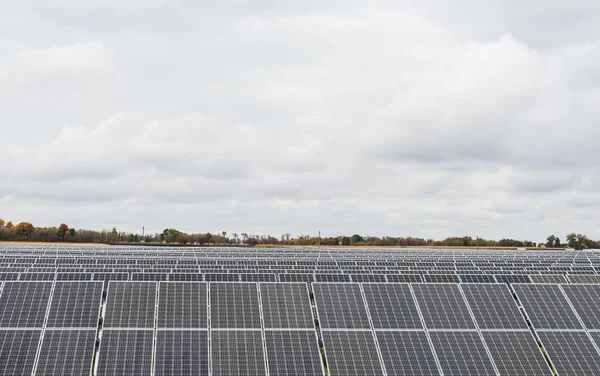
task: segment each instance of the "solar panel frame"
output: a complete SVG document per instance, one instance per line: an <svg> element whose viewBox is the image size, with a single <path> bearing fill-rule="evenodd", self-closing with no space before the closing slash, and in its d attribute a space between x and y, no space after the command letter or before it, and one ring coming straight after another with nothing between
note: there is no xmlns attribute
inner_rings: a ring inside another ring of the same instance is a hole
<svg viewBox="0 0 600 376"><path fill-rule="evenodd" d="M136 374L147 375L152 374L153 356L154 329L123 329L103 329L98 354L96 376L127 376Z"/></svg>
<svg viewBox="0 0 600 376"><path fill-rule="evenodd" d="M316 330L265 330L265 340L267 359L267 363L270 376L285 376L293 374L320 376L324 375L325 371L321 356Z"/></svg>
<svg viewBox="0 0 600 376"><path fill-rule="evenodd" d="M46 317L50 301L53 282L41 281L7 281L3 283L1 296L0 297L0 328L42 328Z"/></svg>
<svg viewBox="0 0 600 376"><path fill-rule="evenodd" d="M585 331L539 331L538 329L537 334L550 360L560 376L596 375L600 375L600 354L594 343Z"/></svg>
<svg viewBox="0 0 600 376"><path fill-rule="evenodd" d="M572 308L558 284L513 284L512 286L533 328L537 330L549 329L572 330L583 329Z"/></svg>
<svg viewBox="0 0 600 376"><path fill-rule="evenodd" d="M475 283L471 284L465 284L460 286L464 294L470 309L480 329L528 329L527 323L518 307L517 303L514 299L512 293L506 284L482 284Z"/></svg>
<svg viewBox="0 0 600 376"><path fill-rule="evenodd" d="M399 283L363 283L362 286L372 324L375 329L423 329L423 324L409 284Z"/></svg>
<svg viewBox="0 0 600 376"><path fill-rule="evenodd" d="M154 328L154 322L156 314L157 288L157 282L143 281L110 281L109 283L103 322L104 328L127 328L131 329L136 328Z"/></svg>
<svg viewBox="0 0 600 376"><path fill-rule="evenodd" d="M57 281L54 286L54 289L48 313L48 317L46 323L47 328L97 328L101 312L103 287L104 283L100 281ZM76 291L72 291L74 287Z"/></svg>
<svg viewBox="0 0 600 376"><path fill-rule="evenodd" d="M253 375L259 376L267 374L266 367L266 359L263 346L262 330L211 330L210 337L210 349L211 375L216 376ZM220 361L224 359L227 361Z"/></svg>
<svg viewBox="0 0 600 376"><path fill-rule="evenodd" d="M440 371L438 367L435 354L427 338L427 333L423 330L412 330L408 331L400 330L376 330L375 333L387 375L440 375Z"/></svg>
<svg viewBox="0 0 600 376"><path fill-rule="evenodd" d="M324 329L370 329L371 327L366 307L359 284L354 283L317 282L312 284L314 293L314 297L319 319L320 327Z"/></svg>
<svg viewBox="0 0 600 376"><path fill-rule="evenodd" d="M208 319L209 315L208 300L208 284L205 282L170 282L160 281L158 287L157 328L182 329L208 329Z"/></svg>
<svg viewBox="0 0 600 376"><path fill-rule="evenodd" d="M458 375L471 376L496 375L493 363L478 332L476 331L433 331L429 330L428 333L430 337L441 368L444 375Z"/></svg>
<svg viewBox="0 0 600 376"><path fill-rule="evenodd" d="M260 301L258 293L258 284L255 282L210 282L209 285L211 328L216 329L261 329ZM247 300L243 301L239 298L246 296ZM232 302L231 296L235 296Z"/></svg>
<svg viewBox="0 0 600 376"><path fill-rule="evenodd" d="M523 331L513 330L489 330L481 332L486 344L497 368L502 375L539 375L543 374L552 375L552 371L536 341L532 333L528 330Z"/></svg>
<svg viewBox="0 0 600 376"><path fill-rule="evenodd" d="M45 329L35 369L35 375L45 375L52 376L56 375L71 376L91 374L94 360L94 355L96 340L96 328L92 329L78 329L74 330L54 329Z"/></svg>
<svg viewBox="0 0 600 376"><path fill-rule="evenodd" d="M0 363L0 375L5 376L31 375L34 369L36 357L42 332L42 329L28 329L24 330L0 329L0 359L3 359Z"/></svg>
<svg viewBox="0 0 600 376"><path fill-rule="evenodd" d="M469 308L464 299L458 284L432 283L419 283L410 285L415 295L418 308L421 313L427 329L437 329L460 330L476 329L476 325L469 311ZM443 306L443 310L438 308Z"/></svg>
<svg viewBox="0 0 600 376"><path fill-rule="evenodd" d="M265 330L270 329L315 329L315 322L311 307L310 294L306 283L300 282L263 282L259 284L262 312L263 322Z"/></svg>
<svg viewBox="0 0 600 376"><path fill-rule="evenodd" d="M190 376L195 375L208 375L210 370L209 358L208 329L195 330L157 329L156 334L156 344L154 360L154 376L171 375L186 375Z"/></svg>
<svg viewBox="0 0 600 376"><path fill-rule="evenodd" d="M383 375L384 373L380 359L376 348L376 344L373 332L370 330L322 330L323 346L330 376L346 376Z"/></svg>
<svg viewBox="0 0 600 376"><path fill-rule="evenodd" d="M591 330L600 330L600 284L561 284L560 286L586 329Z"/></svg>

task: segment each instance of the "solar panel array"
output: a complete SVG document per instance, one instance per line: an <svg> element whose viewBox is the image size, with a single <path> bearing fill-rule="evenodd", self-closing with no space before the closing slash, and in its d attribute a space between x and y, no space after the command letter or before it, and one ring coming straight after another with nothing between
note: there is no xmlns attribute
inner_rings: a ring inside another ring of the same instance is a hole
<svg viewBox="0 0 600 376"><path fill-rule="evenodd" d="M560 375L599 374L600 316L600 256L594 252L344 249L132 248L58 247L0 245L0 375L125 375L136 374L163 375L325 375L325 364L330 375L421 375L552 374L553 369Z"/></svg>

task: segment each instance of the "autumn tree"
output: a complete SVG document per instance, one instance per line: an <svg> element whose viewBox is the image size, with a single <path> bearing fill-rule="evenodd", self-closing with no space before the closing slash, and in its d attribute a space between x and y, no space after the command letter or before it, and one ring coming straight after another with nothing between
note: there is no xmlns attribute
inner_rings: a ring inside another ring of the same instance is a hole
<svg viewBox="0 0 600 376"><path fill-rule="evenodd" d="M15 226L14 226L12 230L14 235L19 239L22 240L26 240L31 239L31 235L32 236L35 229L33 225L31 223L27 222L22 222Z"/></svg>
<svg viewBox="0 0 600 376"><path fill-rule="evenodd" d="M69 230L69 228L67 224L63 223L58 227L57 236L63 240L64 240L66 234Z"/></svg>
<svg viewBox="0 0 600 376"><path fill-rule="evenodd" d="M1 218L0 219L0 229L3 229L5 226L6 222Z"/></svg>

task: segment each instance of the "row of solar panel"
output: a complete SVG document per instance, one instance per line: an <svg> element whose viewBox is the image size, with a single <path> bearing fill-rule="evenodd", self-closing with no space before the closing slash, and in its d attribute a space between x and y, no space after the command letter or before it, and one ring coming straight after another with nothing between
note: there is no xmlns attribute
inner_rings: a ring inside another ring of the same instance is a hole
<svg viewBox="0 0 600 376"><path fill-rule="evenodd" d="M423 329L417 310L419 306L427 329L476 329L476 324L483 329L528 329L510 289L505 284L430 284L424 283L406 284L384 283L313 283L314 297L319 314L321 327L325 329L369 329L369 315L376 329ZM104 282L64 282L4 282L0 297L0 328L95 328L98 323ZM153 282L113 282L109 283L104 322L104 328L154 328L155 308L158 304L158 328L207 328L208 291L206 283L164 282L157 284ZM211 327L216 328L261 328L259 309L261 305L266 328L312 328L312 316L306 283L242 283L210 282ZM535 329L577 330L600 330L600 284L513 284L512 287ZM273 317L297 318L302 313L304 325L297 322L271 324ZM367 304L363 304L363 293Z"/></svg>
<svg viewBox="0 0 600 376"><path fill-rule="evenodd" d="M308 282L394 282L417 283L421 282L432 283L569 283L600 283L600 275L587 275L533 274L527 275L517 274L497 275L475 274L362 274L355 273L347 274L334 273L326 274L300 273L241 273L230 271L230 273L147 273L113 272L77 273L68 272L62 273L40 273L36 272L20 273L0 273L0 281L108 281L112 280L119 281L198 281L217 282L221 281L238 282Z"/></svg>
<svg viewBox="0 0 600 376"><path fill-rule="evenodd" d="M482 332L492 354L492 346L502 354L500 361L508 354L513 354L510 362L503 367L531 367L531 362L538 364L540 357L530 357L535 341L526 342L528 331L508 288L503 285L493 285L395 284L362 284L362 291L358 284L314 284L315 298L319 313L327 357L333 374L379 374L382 369L378 362L366 361L376 359L376 337L384 362L384 368L406 367L393 361L401 358L402 351L416 351L413 345L395 348L389 343L413 336L429 337L434 346L431 352L447 375L455 367L460 367L460 374L486 374L485 351L469 313L470 309L480 329L523 329L523 333L513 332ZM151 348L138 348L138 343L151 342L153 330L132 331L131 327L153 327L156 286L153 282L112 283L109 287L105 328L127 327L123 330L104 329L99 367L99 374L130 374L140 367L151 367ZM260 337L260 317L256 285L239 283L210 283L211 327L216 328L256 328L255 334L225 332L239 340L241 349L222 348L217 340L212 356L213 374L231 374L232 370L215 372L215 366L231 364L231 358L239 362L236 369L253 369L248 363L260 364L262 349L255 340ZM280 327L307 328L312 326L312 316L305 286L298 284L275 284L260 284L264 327ZM577 329L568 301L558 285L513 285L535 328ZM202 326L206 288L204 283L160 283L159 296L168 299L159 306L171 307L165 315L158 311L158 325L166 327ZM562 287L579 314L588 329L598 324L599 285L567 285ZM544 336L579 337L576 346L570 349L569 363L579 351L594 349L594 342L585 342L585 332L557 333ZM62 296L91 295L83 286L100 283L63 283L56 284L72 287L55 289L58 297ZM8 301L3 292L13 292L16 285L29 285L24 291L31 291L32 286L49 283L7 283L0 298L2 306ZM386 332L390 329L419 329L413 334ZM436 332L435 329L453 329L461 332ZM589 365L595 365L588 353L584 358ZM375 330L375 338L370 330L369 316ZM171 362L162 360L171 367L176 367L171 357ZM386 346L393 350L391 355L384 352ZM91 303L89 313L98 305ZM520 343L522 348L516 347L515 340ZM464 364L464 358L473 361ZM459 294L462 289L466 300ZM303 354L291 350L290 354ZM188 359L184 364L195 362Z"/></svg>
<svg viewBox="0 0 600 376"><path fill-rule="evenodd" d="M402 351L416 351L413 346L395 348L389 343L413 336L425 336L434 345L429 350L445 374L452 374L453 367L461 367L459 374L488 374L490 364L506 368L525 367L515 374L526 374L536 358L527 356L535 346L535 340L526 341L527 326L508 287L504 285L480 284L465 285L445 284L362 284L316 283L313 288L321 325L326 354L332 374L379 374L383 368L405 367L392 362L401 358ZM247 369L262 359L262 348L255 339L261 336L261 310L265 328L290 328L307 330L313 327L310 305L305 284L260 283L260 300L256 284L250 283L210 283L211 337L227 336L216 329L221 328L230 336L243 336L240 349L214 342L212 356L213 374L230 374L231 360L240 361L234 369ZM541 285L512 285L540 339L544 337L552 349L552 338L577 338L565 361L571 367L584 367L572 358L590 352L583 359L587 367L595 367L593 332L585 333L582 328L599 329L600 285ZM151 342L155 320L156 284L152 282L110 282L99 362L100 374L135 373L136 367L151 367L152 347L138 348L138 343ZM158 290L159 296L157 322L159 328L205 328L207 314L206 283L161 283ZM51 283L35 282L10 282L5 284L0 299L1 326L18 327L38 323L37 314L46 307L48 298L44 301L43 296ZM56 282L52 299L65 304L62 319L54 320L72 327L93 326L90 317L98 317L98 282ZM504 355L493 361L485 357L485 345L493 355L492 347ZM76 359L64 360L76 352L66 352L62 357L63 367L77 363ZM253 329L255 334L233 334L231 329ZM391 329L404 329L417 334L393 333L385 334ZM509 364L499 365L507 354L513 354ZM376 362L378 345L385 366ZM12 357L10 346L2 350L2 355ZM560 356L554 362L557 369L563 360ZM551 357L561 349L546 350ZM24 320L12 312L27 313ZM73 315L74 307L82 307L81 312ZM49 312L46 328L52 327L50 316ZM396 351L386 355L386 346ZM131 328L150 328L140 332ZM514 347L517 339L523 348ZM215 370L221 364L224 373ZM71 340L60 340L67 346ZM79 336L75 330L68 335ZM499 342L494 338L498 337L506 339Z"/></svg>

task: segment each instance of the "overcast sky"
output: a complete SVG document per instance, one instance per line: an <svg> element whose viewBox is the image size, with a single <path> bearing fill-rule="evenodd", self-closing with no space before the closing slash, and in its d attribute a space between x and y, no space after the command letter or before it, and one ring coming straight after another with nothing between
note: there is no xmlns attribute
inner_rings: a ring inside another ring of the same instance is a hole
<svg viewBox="0 0 600 376"><path fill-rule="evenodd" d="M383 0L264 0L190 1L155 0L23 1L0 4L0 217L14 222L29 221L38 227L66 223L76 228L160 231L168 226L189 232L223 231L259 234L348 234L439 237L458 235L544 240L549 233L581 232L600 239L600 6L597 0L512 0L420 1L418 6Z"/></svg>

